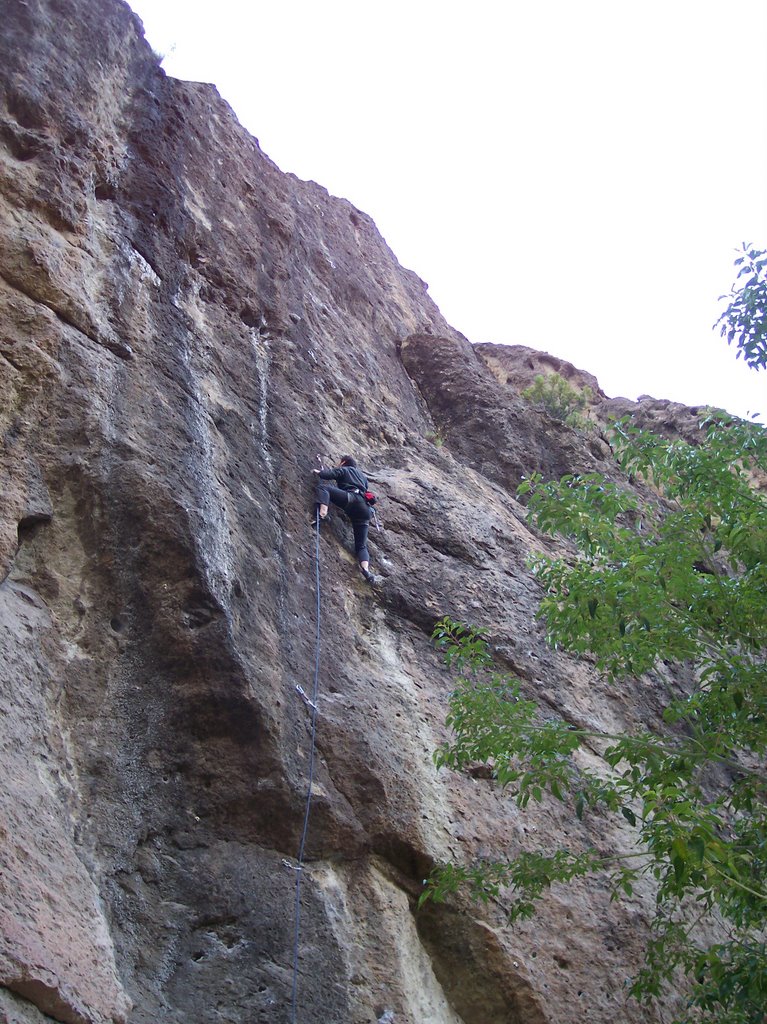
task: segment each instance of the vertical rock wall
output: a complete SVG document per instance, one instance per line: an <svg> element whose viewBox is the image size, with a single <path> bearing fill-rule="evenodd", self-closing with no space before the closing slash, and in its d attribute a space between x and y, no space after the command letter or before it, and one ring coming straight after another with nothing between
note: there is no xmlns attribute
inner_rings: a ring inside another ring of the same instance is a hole
<svg viewBox="0 0 767 1024"><path fill-rule="evenodd" d="M548 651L534 617L538 596L524 564L534 539L513 496L521 472L607 466L605 449L530 411L442 318L418 277L400 267L365 213L275 168L211 86L173 81L159 69L130 10L118 0L4 0L0 28L0 468L0 756L5 784L0 795L0 1017L17 1023L288 1022L292 981L295 869L307 785L310 713L295 687L311 688L315 632L311 473L316 453L354 451L376 479L385 529L372 535L374 565L384 581L373 593L358 576L340 515L321 537L322 647L315 787L303 885L297 1020L319 1024L529 1024L647 1020L624 996L646 918L644 897L615 908L600 890L574 887L551 893L536 920L509 932L500 908L453 905L415 913L421 880L436 860L514 851L558 832L576 846L614 826L566 821L554 806L523 815L489 781L435 773L430 755L441 739L451 679L427 641L434 619L446 612L489 627L498 659L557 715L615 728L654 713L654 683L632 696L610 692L589 668Z"/></svg>

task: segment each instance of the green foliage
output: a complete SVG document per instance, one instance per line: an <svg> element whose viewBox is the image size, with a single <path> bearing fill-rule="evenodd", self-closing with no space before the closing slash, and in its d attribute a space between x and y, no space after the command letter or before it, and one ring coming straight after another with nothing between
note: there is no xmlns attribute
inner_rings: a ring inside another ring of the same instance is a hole
<svg viewBox="0 0 767 1024"><path fill-rule="evenodd" d="M767 251L755 249L748 243L743 243L735 265L738 269L735 285L727 295L721 296L720 300L728 299L728 305L717 321L716 325L729 344L736 343L738 357L743 356L746 363L757 370L767 365Z"/></svg>
<svg viewBox="0 0 767 1024"><path fill-rule="evenodd" d="M767 639L765 592L767 581L767 504L749 485L749 472L757 466L767 471L767 435L762 427L722 416L705 422L700 445L663 439L621 423L616 426L615 443L618 460L625 471L652 480L668 503L662 508L640 508L638 498L595 474L545 483L535 476L521 485L520 492L530 494L529 510L540 529L572 538L582 555L574 564L564 560L536 558L532 566L546 593L541 607L552 641L578 653L593 651L599 667L613 677L648 671L660 659L707 664L713 650L727 649L731 658L763 648Z"/></svg>
<svg viewBox="0 0 767 1024"><path fill-rule="evenodd" d="M435 873L423 898L441 899L463 884L481 899L502 899L513 918L528 916L546 887L592 871L606 872L614 899L631 893L641 878L650 877L657 891L656 912L645 966L633 983L633 995L650 1002L684 974L689 984L689 1014L682 1019L730 1024L763 1024L767 999L767 799L767 499L751 485L753 471L767 472L767 431L756 425L722 416L702 422L700 444L658 438L621 421L615 428L615 454L624 471L651 482L660 497L653 505L595 474L546 483L537 475L522 484L532 519L540 529L569 538L572 550L564 557L535 556L531 567L544 592L541 610L551 643L576 655L588 652L612 681L651 673L669 689L663 722L656 728L611 736L577 729L541 710L523 695L518 680L493 672L489 649L481 632L443 618L434 637L461 676L450 703L451 740L435 753L436 764L462 771L478 761L489 765L499 784L509 787L519 805L553 798L566 804L579 819L597 807L615 815L635 832L635 852L554 849L463 869L454 866ZM586 740L603 751L604 771L577 767L571 756ZM667 671L681 665L694 681L684 691ZM706 939L712 921L718 923L724 940L713 945Z"/></svg>
<svg viewBox="0 0 767 1024"><path fill-rule="evenodd" d="M558 373L545 374L540 374L536 376L532 385L521 392L523 398L539 407L555 418L577 429L588 429L590 423L580 414L592 397L592 390L587 386L580 390L573 387Z"/></svg>

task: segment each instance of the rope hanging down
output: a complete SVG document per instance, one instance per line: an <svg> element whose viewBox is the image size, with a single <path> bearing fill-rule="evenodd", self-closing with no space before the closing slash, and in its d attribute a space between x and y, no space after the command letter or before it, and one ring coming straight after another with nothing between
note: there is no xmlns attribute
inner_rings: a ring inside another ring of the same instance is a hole
<svg viewBox="0 0 767 1024"><path fill-rule="evenodd" d="M311 807L315 756L320 657L321 650L320 625L321 590L320 585L320 522L318 509L315 514L315 575L316 611L315 664L311 700L309 700L301 687L297 686L297 690L311 709L311 733L307 792L304 819L297 861L295 896L295 915L293 961L293 972L290 1023L296 1024L301 908L300 899L304 857Z"/></svg>

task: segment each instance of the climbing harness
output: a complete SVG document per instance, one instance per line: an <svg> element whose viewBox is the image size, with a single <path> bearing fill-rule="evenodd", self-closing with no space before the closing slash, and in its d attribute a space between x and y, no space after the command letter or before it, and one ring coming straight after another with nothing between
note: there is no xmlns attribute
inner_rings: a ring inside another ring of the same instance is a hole
<svg viewBox="0 0 767 1024"><path fill-rule="evenodd" d="M311 699L300 685L296 685L296 691L311 710L311 730L307 792L304 819L296 867L294 942L290 1024L296 1024L299 947L300 947L301 897L301 885L305 850L313 791L314 766L316 747L320 657L321 651L320 617L321 603L320 574L320 519L318 509L315 514L315 568L316 618L315 657L313 682Z"/></svg>

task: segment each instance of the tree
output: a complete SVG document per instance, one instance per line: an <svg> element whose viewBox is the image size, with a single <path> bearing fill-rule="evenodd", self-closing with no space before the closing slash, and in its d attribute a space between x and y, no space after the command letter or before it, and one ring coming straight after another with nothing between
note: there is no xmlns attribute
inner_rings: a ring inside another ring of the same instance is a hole
<svg viewBox="0 0 767 1024"><path fill-rule="evenodd" d="M748 243L742 243L740 254L734 265L739 268L735 283L729 293L719 298L728 300L728 305L715 324L730 345L735 342L738 349L737 357L743 356L747 364L753 368L759 369L767 365L767 251L755 249Z"/></svg>
<svg viewBox="0 0 767 1024"><path fill-rule="evenodd" d="M635 833L636 845L630 852L556 849L473 866L448 865L434 872L423 898L440 900L467 883L474 897L505 900L511 920L533 914L535 901L551 883L595 872L607 872L615 899L631 893L639 878L649 875L657 889L656 910L645 964L631 987L635 997L650 1002L684 975L689 989L689 1011L681 1020L728 1024L764 1024L767 1001L767 769L767 499L753 484L754 474L767 474L767 431L757 425L718 414L702 422L699 444L660 439L623 421L615 426L613 443L622 470L649 485L643 492L617 486L596 473L547 483L536 475L519 487L539 528L568 538L572 548L564 557L535 556L531 569L545 590L541 608L551 642L577 655L589 652L613 684L654 670L670 680L668 668L681 667L658 728L612 736L590 733L544 716L522 693L520 681L493 672L491 653L482 631L443 618L433 636L461 675L447 717L454 736L434 755L437 763L460 771L479 761L489 764L498 783L512 788L520 806L552 797L570 805L579 819L598 806L621 817ZM599 773L576 767L571 756L585 741L602 745L606 771ZM718 922L722 941L707 942L702 925ZM751 348L745 355L764 365L767 355ZM678 679L693 679L684 690Z"/></svg>

